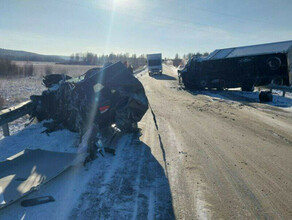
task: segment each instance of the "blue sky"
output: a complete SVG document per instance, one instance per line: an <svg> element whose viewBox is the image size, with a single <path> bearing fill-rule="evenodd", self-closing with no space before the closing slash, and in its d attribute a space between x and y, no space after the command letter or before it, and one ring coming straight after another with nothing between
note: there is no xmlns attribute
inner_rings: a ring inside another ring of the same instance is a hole
<svg viewBox="0 0 292 220"><path fill-rule="evenodd" d="M175 53L183 54L190 52L210 52L217 48L221 48L279 41L292 40L292 0L82 0L0 0L0 48L23 50L44 54L67 55L78 52L91 52L99 54L114 52L119 53L126 52L140 54L144 54L156 52L162 52L165 57L174 57Z"/></svg>

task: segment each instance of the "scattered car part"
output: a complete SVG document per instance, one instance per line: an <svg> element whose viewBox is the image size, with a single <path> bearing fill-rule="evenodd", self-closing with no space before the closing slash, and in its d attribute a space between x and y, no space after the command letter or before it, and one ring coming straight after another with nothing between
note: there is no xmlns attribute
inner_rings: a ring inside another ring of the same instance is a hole
<svg viewBox="0 0 292 220"><path fill-rule="evenodd" d="M29 150L27 149L13 156L13 159L0 162L0 209L5 207L11 204L29 194L62 173L70 167L75 164L77 159L82 156L74 153L67 153L55 152L37 149L38 150Z"/></svg>

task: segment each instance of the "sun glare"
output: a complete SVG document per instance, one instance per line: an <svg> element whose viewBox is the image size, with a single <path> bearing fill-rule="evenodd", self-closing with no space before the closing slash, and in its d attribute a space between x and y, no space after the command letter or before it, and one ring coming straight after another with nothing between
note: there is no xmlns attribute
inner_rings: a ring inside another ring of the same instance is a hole
<svg viewBox="0 0 292 220"><path fill-rule="evenodd" d="M113 7L117 10L121 9L128 8L134 3L133 0L113 0Z"/></svg>

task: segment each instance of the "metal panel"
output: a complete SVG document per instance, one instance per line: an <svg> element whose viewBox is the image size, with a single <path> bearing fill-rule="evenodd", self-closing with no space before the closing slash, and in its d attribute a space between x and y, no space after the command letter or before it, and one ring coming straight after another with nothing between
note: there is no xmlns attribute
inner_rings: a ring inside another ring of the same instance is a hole
<svg viewBox="0 0 292 220"><path fill-rule="evenodd" d="M27 101L25 102L19 104L19 105L5 109L0 111L0 126L4 125L21 117L27 114L31 113L34 108L35 107L31 101Z"/></svg>
<svg viewBox="0 0 292 220"><path fill-rule="evenodd" d="M220 51L216 53L212 58L213 59L221 59L226 57L231 53L233 52L234 48L228 48L230 49L218 50Z"/></svg>
<svg viewBox="0 0 292 220"><path fill-rule="evenodd" d="M77 156L77 154L69 153L54 152L37 149L38 150L25 150L14 156L8 160L0 163L0 209L12 203L26 195L36 189L41 185L47 182L53 178L57 176L69 167L70 167L74 160Z"/></svg>
<svg viewBox="0 0 292 220"><path fill-rule="evenodd" d="M216 50L212 52L209 54L210 55L206 57L205 60L209 60L213 58L220 50Z"/></svg>
<svg viewBox="0 0 292 220"><path fill-rule="evenodd" d="M227 58L245 56L258 55L262 54L277 53L287 53L288 50L291 45L292 45L292 41L289 41L285 42L275 43L259 45L243 47L235 48L227 57Z"/></svg>
<svg viewBox="0 0 292 220"><path fill-rule="evenodd" d="M284 41L286 42L281 42L265 44L249 46L240 47L223 49L219 50L216 50L209 55L206 59L210 60L217 59L230 58L237 57L250 56L266 54L275 53L287 53L289 49L292 45L292 41Z"/></svg>

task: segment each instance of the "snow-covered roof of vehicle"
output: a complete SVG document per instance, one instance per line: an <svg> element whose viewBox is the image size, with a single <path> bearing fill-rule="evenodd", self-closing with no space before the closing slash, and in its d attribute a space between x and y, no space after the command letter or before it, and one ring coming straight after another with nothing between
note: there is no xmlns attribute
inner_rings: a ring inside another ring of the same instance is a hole
<svg viewBox="0 0 292 220"><path fill-rule="evenodd" d="M218 49L212 52L206 59L209 60L238 57L247 56L266 54L275 53L286 53L292 46L292 39L291 41L287 41L281 42L271 43L256 45L239 47L222 49Z"/></svg>

